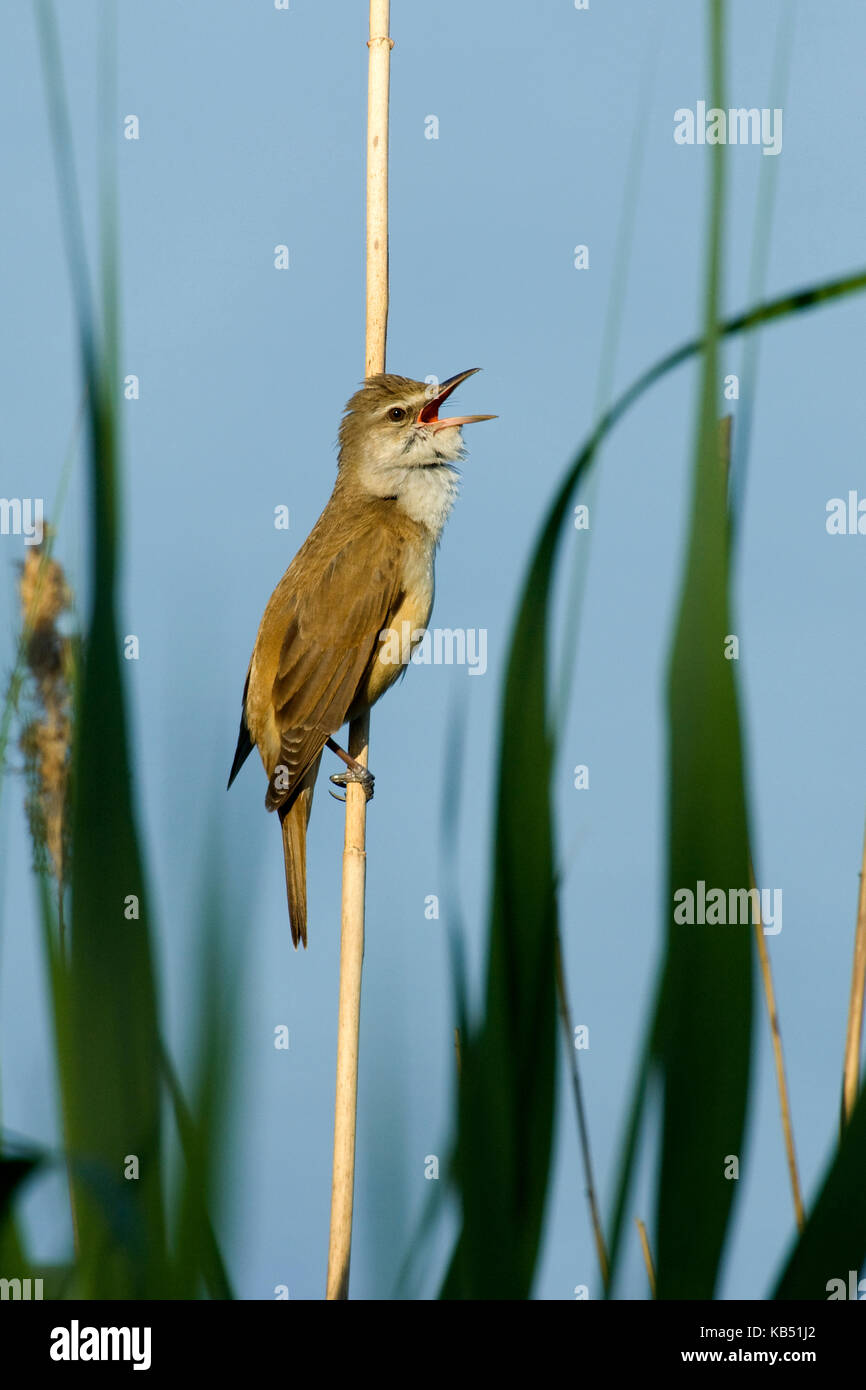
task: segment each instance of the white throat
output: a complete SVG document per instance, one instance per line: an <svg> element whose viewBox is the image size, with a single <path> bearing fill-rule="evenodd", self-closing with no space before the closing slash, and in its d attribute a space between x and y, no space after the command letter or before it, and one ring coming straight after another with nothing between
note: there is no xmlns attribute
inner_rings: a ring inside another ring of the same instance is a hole
<svg viewBox="0 0 866 1390"><path fill-rule="evenodd" d="M379 437L368 440L356 464L357 476L363 488L373 496L393 498L407 515L427 528L437 543L456 498L459 488L459 473L453 465L465 455L459 427L434 430L419 427L390 440Z"/></svg>
<svg viewBox="0 0 866 1390"><path fill-rule="evenodd" d="M426 526L437 542L456 499L459 488L459 474L449 463L434 466L406 467L397 489L398 505L414 520Z"/></svg>

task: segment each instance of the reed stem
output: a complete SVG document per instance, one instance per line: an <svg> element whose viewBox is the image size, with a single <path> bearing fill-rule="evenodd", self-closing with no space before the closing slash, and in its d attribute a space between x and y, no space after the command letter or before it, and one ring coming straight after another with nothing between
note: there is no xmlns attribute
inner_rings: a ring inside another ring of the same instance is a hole
<svg viewBox="0 0 866 1390"><path fill-rule="evenodd" d="M353 1210L361 988L365 922L366 832L366 795L360 784L348 783L346 790L346 815L343 866L340 975L333 1172L329 1255L326 1300L348 1299ZM384 371L388 309L388 128L390 53L393 43L389 36L390 0L370 0L367 154L366 310L365 378ZM366 767L368 762L369 714L365 714L350 724L349 753Z"/></svg>

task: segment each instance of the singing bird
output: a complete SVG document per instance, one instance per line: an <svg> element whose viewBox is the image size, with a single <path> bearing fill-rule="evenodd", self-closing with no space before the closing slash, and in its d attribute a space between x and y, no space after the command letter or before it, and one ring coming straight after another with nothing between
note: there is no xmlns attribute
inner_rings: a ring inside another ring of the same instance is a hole
<svg viewBox="0 0 866 1390"><path fill-rule="evenodd" d="M374 776L333 741L340 728L369 709L402 673L428 622L434 600L434 554L458 490L456 463L464 457L461 426L496 417L482 414L439 419L439 407L477 367L453 376L432 393L426 383L387 373L369 377L348 402L340 427L337 479L324 511L273 592L261 620L244 687L239 735L228 787L256 745L268 777L266 808L280 812L289 916L294 946L307 943L306 834L320 761L326 745L342 759L347 769L330 777L333 783L361 782L369 799L373 792ZM395 634L401 658L395 659Z"/></svg>

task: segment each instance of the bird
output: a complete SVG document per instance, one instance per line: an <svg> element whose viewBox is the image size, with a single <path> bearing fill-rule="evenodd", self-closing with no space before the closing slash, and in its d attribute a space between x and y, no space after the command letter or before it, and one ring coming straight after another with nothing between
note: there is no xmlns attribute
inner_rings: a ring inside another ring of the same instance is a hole
<svg viewBox="0 0 866 1390"><path fill-rule="evenodd" d="M437 384L384 372L368 377L348 401L339 428L337 477L323 512L272 593L260 623L245 681L237 746L228 781L230 787L253 748L257 746L268 780L265 808L278 812L282 831L288 909L293 946L307 945L306 837L316 779L326 745L346 766L329 780L340 787L358 781L370 799L375 777L333 739L340 728L369 710L406 669L413 649L422 638L433 607L435 554L460 484L456 464L465 457L461 426L497 417L489 415L438 416L442 404L477 368L469 369Z"/></svg>

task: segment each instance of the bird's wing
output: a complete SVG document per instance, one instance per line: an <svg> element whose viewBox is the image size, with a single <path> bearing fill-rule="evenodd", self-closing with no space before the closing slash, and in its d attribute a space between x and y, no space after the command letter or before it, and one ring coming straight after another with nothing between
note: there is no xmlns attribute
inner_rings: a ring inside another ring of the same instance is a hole
<svg viewBox="0 0 866 1390"><path fill-rule="evenodd" d="M246 720L246 702L250 679L250 674L248 669L243 691L242 702L242 710L237 744L234 758L227 784L227 789L229 789L254 746Z"/></svg>
<svg viewBox="0 0 866 1390"><path fill-rule="evenodd" d="M402 600L401 584L403 539L390 528L379 528L374 536L356 533L316 569L318 582L293 591L291 587L291 568L286 577L290 593L283 609L283 638L272 689L274 717L280 737L279 776L271 776L265 805L273 810L291 796L329 738L342 726L355 698L364 672L375 653L379 635ZM359 566L356 547L362 546L367 568Z"/></svg>

